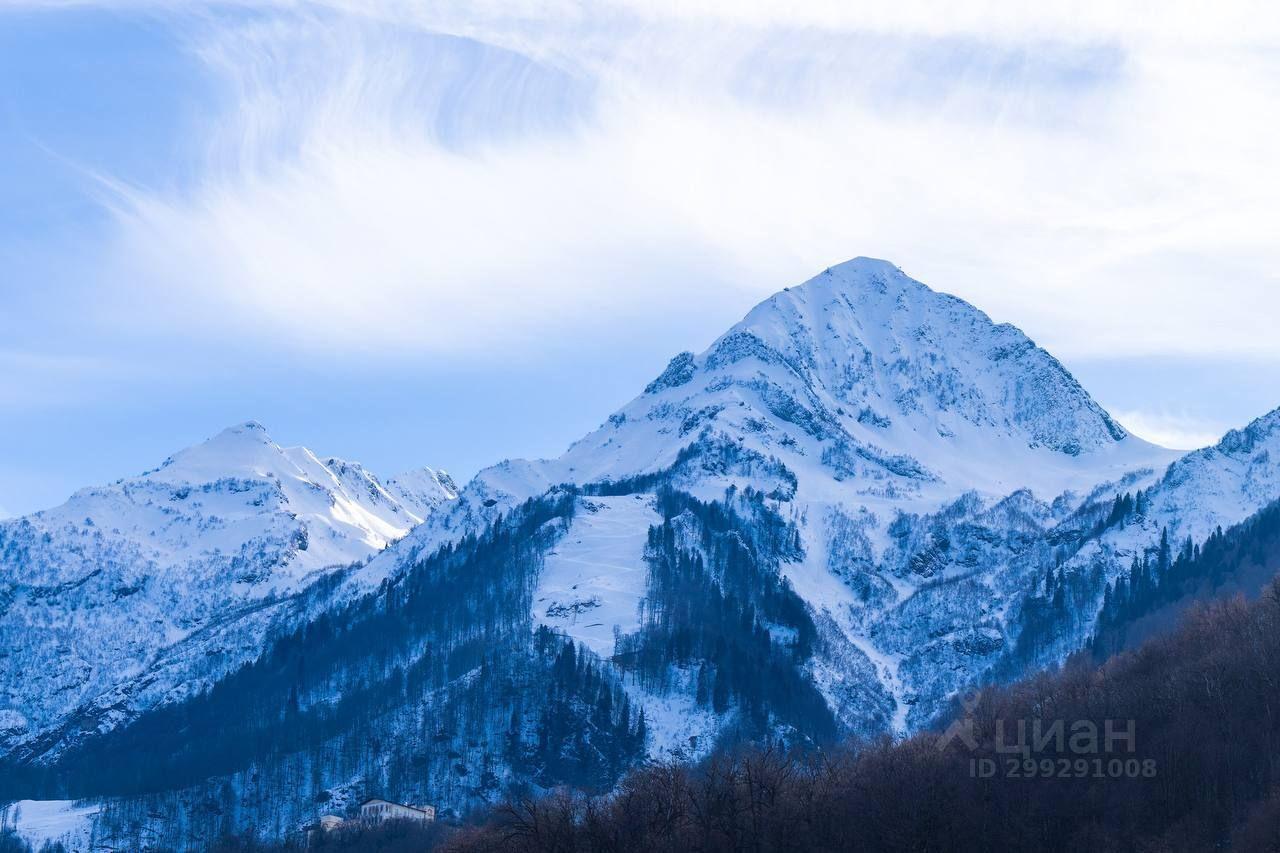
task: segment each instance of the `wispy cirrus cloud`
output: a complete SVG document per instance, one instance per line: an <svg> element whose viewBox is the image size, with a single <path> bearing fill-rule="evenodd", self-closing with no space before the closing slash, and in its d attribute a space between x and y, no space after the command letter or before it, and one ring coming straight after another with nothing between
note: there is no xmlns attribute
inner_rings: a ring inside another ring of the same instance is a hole
<svg viewBox="0 0 1280 853"><path fill-rule="evenodd" d="M0 249L1 401L0 438L10 463L0 478L0 501L22 512L55 502L76 486L129 473L233 420L256 417L303 442L318 443L387 471L427 462L464 473L506 455L556 453L644 384L675 350L702 347L765 295L855 254L888 257L931 285L963 296L1058 354L1140 434L1174 445L1196 444L1275 405L1280 251L1274 240L1280 161L1275 155L1279 16L1265 4L1134 4L810 3L692 0L410 2L406 0L10 0L0 13ZM1161 414L1168 399L1188 407L1175 418Z"/></svg>
<svg viewBox="0 0 1280 853"><path fill-rule="evenodd" d="M813 6L787 17L777 5L664 4L406 4L351 1L252 7L218 3L166 16L217 85L221 108L201 131L202 174L187 187L123 187L112 199L118 227L110 267L131 293L143 288L156 310L308 346L448 353L491 351L495 341L633 327L638 315L655 322L679 299L731 300L739 306L854 253L890 257L927 282L965 296L1065 353L1196 351L1280 354L1260 305L1280 309L1270 228L1279 169L1269 150L1276 55L1258 49L1274 31L1264 20L1236 29L1232 9L1207 21L1185 6L1153 20L1096 6L1093 15L1050 5L1033 15L990 9L978 16L941 4L924 11ZM1215 300L1208 287L1228 287L1236 298Z"/></svg>

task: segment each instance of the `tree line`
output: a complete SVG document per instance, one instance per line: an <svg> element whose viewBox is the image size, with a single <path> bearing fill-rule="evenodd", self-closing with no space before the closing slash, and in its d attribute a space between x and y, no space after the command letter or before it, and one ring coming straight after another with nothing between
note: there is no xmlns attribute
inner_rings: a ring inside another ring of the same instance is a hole
<svg viewBox="0 0 1280 853"><path fill-rule="evenodd" d="M567 790L539 798L517 798L432 840L431 846L452 853L570 853L593 851L894 851L1080 850L1125 851L1280 851L1280 580L1273 580L1255 601L1238 596L1188 606L1177 628L1098 663L1088 649L1062 667L960 699L941 727L896 743L887 739L846 743L815 749L773 742L724 750L696 767L663 762L633 771L606 797ZM1153 590L1202 585L1252 566L1274 573L1280 561L1277 533L1280 510L1273 506L1225 534L1216 532L1199 548L1157 543L1148 561ZM1050 601L1063 582L1054 578Z"/></svg>
<svg viewBox="0 0 1280 853"><path fill-rule="evenodd" d="M1128 851L1280 850L1280 589L1278 582L1252 605L1239 598L1204 605L1191 612L1177 631L1096 666L1084 655L1062 670L986 691L951 719L952 727L893 743L886 740L811 751L758 748L720 754L698 768L662 764L635 772L608 798L567 793L507 804L480 827L462 829L441 843L453 853L571 851L986 851L991 850ZM1091 731L1093 736L1075 744L1067 734ZM1057 722L1062 722L1061 738L1051 736Z"/></svg>

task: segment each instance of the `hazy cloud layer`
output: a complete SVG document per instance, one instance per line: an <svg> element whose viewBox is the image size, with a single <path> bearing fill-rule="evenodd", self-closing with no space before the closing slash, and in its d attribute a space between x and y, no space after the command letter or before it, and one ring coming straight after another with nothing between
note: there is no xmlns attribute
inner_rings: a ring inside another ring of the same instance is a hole
<svg viewBox="0 0 1280 853"><path fill-rule="evenodd" d="M1189 450L1214 444L1230 429L1241 425L1212 421L1187 413L1176 413L1164 411L1148 412L1134 410L1113 412L1117 419L1129 430L1161 445L1171 448Z"/></svg>
<svg viewBox="0 0 1280 853"><path fill-rule="evenodd" d="M762 3L723 13L713 5L484 4L462 7L353 3L290 4L251 13L220 5L170 19L220 86L223 108L204 130L202 177L185 188L117 187L116 275L130 288L155 287L157 307L291 340L353 350L403 348L442 353L484 352L500 339L658 319L672 299L698 291L747 302L855 254L886 256L935 287L957 292L1065 354L1174 351L1280 353L1268 319L1279 309L1273 229L1278 169L1272 148L1277 58L1263 50L1270 22L1256 18L1240 29L1172 11L1155 19L1045 11L1035 16L855 11L816 6L793 17Z"/></svg>
<svg viewBox="0 0 1280 853"><path fill-rule="evenodd" d="M1280 74L1278 14L1265 4L1160 3L1158 14L1133 4L650 2L163 2L159 0L33 0L0 6L15 21L82 21L48 37L66 53L47 62L11 43L9 69L30 67L0 106L0 192L12 193L0 217L0 318L11 335L0 348L0 438L13 454L0 469L0 501L24 512L89 481L129 473L235 419L260 418L300 441L316 442L315 401L328 400L368 422L333 428L330 448L390 469L427 461L465 472L507 454L556 452L639 387L678 349L703 347L761 298L853 255L877 255L1019 327L1073 365L1159 363L1142 378L1086 382L1140 435L1177 445L1202 444L1280 400L1277 384L1280 160L1273 154ZM529 390L518 418L492 413L506 428L478 438L475 411L495 412L517 362L532 374L543 358L546 387ZM1249 365L1188 393L1172 356L1189 362ZM94 61L103 84L127 69L111 99L92 86ZM286 406L301 371L311 395ZM371 431L395 420L413 441ZM580 364L588 390L560 380ZM71 444L88 430L95 446Z"/></svg>

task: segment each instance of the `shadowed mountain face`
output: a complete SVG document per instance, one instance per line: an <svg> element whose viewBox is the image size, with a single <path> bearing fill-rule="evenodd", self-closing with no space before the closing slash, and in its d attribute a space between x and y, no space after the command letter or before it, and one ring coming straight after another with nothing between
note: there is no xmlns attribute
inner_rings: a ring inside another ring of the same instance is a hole
<svg viewBox="0 0 1280 853"><path fill-rule="evenodd" d="M124 618L157 623L173 638L136 640L117 668L89 660L67 700L42 704L11 689L13 711L43 707L38 723L9 716L10 756L51 770L49 792L96 794L175 790L170 806L224 784L239 792L268 779L309 778L314 800L260 802L235 818L245 825L305 820L321 801L333 810L370 791L460 808L523 786L605 786L641 757L694 759L731 740L765 737L814 743L849 734L911 733L928 725L960 689L1059 660L1087 644L1111 590L1167 536L1198 540L1255 512L1275 496L1270 417L1184 458L1127 434L1044 349L959 299L931 290L886 262L858 258L767 299L701 354L681 353L634 399L555 460L509 460L482 472L460 492L432 471L380 482L355 465L274 447L254 424L236 429L138 479L80 494L54 515L6 524L7 577L46 577L44 598L15 583L4 620L25 626L75 610L78 629L63 644L77 649ZM132 551L111 557L110 583L87 565L54 558L98 537ZM109 760L133 767L127 789L86 769ZM85 501L101 492L117 507L108 536ZM32 661L43 646L20 640L15 627L6 647ZM153 527L173 554L147 551ZM245 744L287 742L268 758ZM148 823L125 802L117 819ZM151 519L182 519L181 537ZM224 738L227 715L238 720L234 745ZM153 566L135 593L133 566ZM46 658L51 679L75 672ZM180 762L170 731L185 731Z"/></svg>

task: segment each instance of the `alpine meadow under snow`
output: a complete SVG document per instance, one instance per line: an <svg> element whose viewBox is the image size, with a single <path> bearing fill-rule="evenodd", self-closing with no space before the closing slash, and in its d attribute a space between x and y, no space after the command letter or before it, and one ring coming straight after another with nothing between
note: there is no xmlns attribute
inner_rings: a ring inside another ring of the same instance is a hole
<svg viewBox="0 0 1280 853"><path fill-rule="evenodd" d="M327 814L350 814L365 796L434 804L453 817L512 796L568 786L608 792L627 771L655 760L697 761L733 744L772 742L804 748L848 738L905 737L938 723L961 692L1059 664L1094 641L1100 617L1142 564L1165 562L1257 514L1280 496L1280 409L1192 454L1166 450L1127 433L1053 357L1017 330L879 260L856 258L768 298L701 353L681 352L638 396L554 460L504 460L460 487L429 468L381 480L357 464L275 445L258 423L235 426L138 477L80 491L59 508L0 523L0 801L20 801L9 816L21 835L42 840L65 817L72 848L144 848L151 838L184 849L230 833L278 840Z"/></svg>

